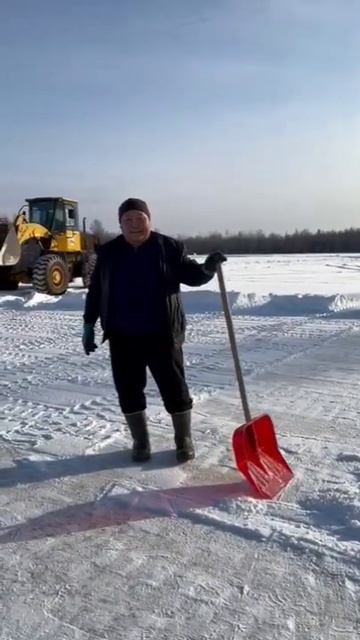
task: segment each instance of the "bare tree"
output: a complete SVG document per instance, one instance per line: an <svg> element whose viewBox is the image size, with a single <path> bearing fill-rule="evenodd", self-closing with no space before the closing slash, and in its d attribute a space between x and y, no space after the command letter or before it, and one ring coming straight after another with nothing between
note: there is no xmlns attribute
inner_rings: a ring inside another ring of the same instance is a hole
<svg viewBox="0 0 360 640"><path fill-rule="evenodd" d="M103 224L101 220L97 219L94 219L90 226L90 230L92 234L94 234L98 240L100 244L103 244L109 240L111 240L117 234L106 231Z"/></svg>

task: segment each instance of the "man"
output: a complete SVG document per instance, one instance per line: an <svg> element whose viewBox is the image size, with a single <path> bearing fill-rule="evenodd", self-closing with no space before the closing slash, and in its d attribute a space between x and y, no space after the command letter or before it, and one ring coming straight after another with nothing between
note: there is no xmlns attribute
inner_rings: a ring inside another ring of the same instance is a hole
<svg viewBox="0 0 360 640"><path fill-rule="evenodd" d="M180 283L192 286L200 286L211 280L219 264L227 259L220 251L210 254L202 265L188 257L181 242L151 230L151 214L145 201L135 198L129 198L120 205L118 212L122 234L101 246L86 299L84 317L83 345L87 356L96 349L94 327L99 316L103 332L103 341L109 340L112 372L121 407L133 439L132 459L136 462L145 462L151 455L146 416L146 400L144 392L146 384L146 368L149 368L160 392L165 408L171 416L174 429L177 461L183 462L193 459L195 455L191 434L191 417L192 401L185 378L182 347L185 335L185 317L180 297Z"/></svg>

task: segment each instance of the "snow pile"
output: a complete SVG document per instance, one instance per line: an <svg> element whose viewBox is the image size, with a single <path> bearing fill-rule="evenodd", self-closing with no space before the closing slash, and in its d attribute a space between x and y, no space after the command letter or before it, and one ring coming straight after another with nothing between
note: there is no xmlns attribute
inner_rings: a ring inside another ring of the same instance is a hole
<svg viewBox="0 0 360 640"><path fill-rule="evenodd" d="M52 296L36 292L31 286L20 286L18 292L10 294L0 293L0 309L30 311L52 310L61 311L79 311L83 310L85 301L86 293L86 289L78 289L70 287L64 295L58 296Z"/></svg>
<svg viewBox="0 0 360 640"><path fill-rule="evenodd" d="M324 255L241 256L229 258L223 267L230 305L234 315L274 316L339 315L357 318L360 311L360 255ZM16 293L0 293L0 309L76 311L83 311L86 292L82 285L81 278L72 283L66 295L55 297L37 293L30 286L20 286ZM222 309L221 299L217 278L215 277L206 285L198 288L182 287L183 302L187 313L219 313ZM203 257L198 257L199 262L203 262Z"/></svg>
<svg viewBox="0 0 360 640"><path fill-rule="evenodd" d="M278 316L300 316L344 314L348 317L358 317L360 309L360 295L335 294L330 296L325 296L314 294L298 294L288 295L245 293L230 290L228 297L233 315ZM217 313L222 311L221 293L206 291L187 291L182 294L185 309L187 313Z"/></svg>
<svg viewBox="0 0 360 640"><path fill-rule="evenodd" d="M360 293L349 294L337 293L330 295L323 295L308 293L279 294L273 293L246 293L232 290L227 293L233 315L274 316L295 316L328 315L340 314L355 318L359 316L360 308ZM35 292L31 287L21 287L16 294L0 294L0 309L31 311L37 310L76 311L82 312L84 308L86 290L71 287L64 295L56 297ZM222 311L222 304L220 292L204 288L192 290L187 289L181 293L186 313L191 314L218 313Z"/></svg>
<svg viewBox="0 0 360 640"><path fill-rule="evenodd" d="M358 312L360 309L360 293L358 294L336 294L332 296L324 296L313 294L305 294L283 295L270 294L266 296L257 296L254 294L239 294L236 301L232 306L233 313L244 314L253 314L278 316L283 315L297 316L308 315L317 315L348 312ZM346 314L357 318L358 313Z"/></svg>
<svg viewBox="0 0 360 640"><path fill-rule="evenodd" d="M349 295L337 294L329 306L329 310L335 312L335 313L354 310L358 311L360 308L360 295Z"/></svg>

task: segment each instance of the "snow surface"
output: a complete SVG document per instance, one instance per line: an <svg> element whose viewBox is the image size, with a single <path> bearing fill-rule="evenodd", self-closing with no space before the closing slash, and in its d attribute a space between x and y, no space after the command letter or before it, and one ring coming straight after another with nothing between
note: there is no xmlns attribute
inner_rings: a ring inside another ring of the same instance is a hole
<svg viewBox="0 0 360 640"><path fill-rule="evenodd" d="M136 466L129 461L129 438L113 389L107 344L87 358L81 348L82 312L85 292L78 283L59 299L42 296L23 286L14 294L0 294L1 377L0 382L0 546L1 581L0 604L0 640L180 639L203 640L358 640L360 633L360 451L359 439L360 393L360 256L246 256L230 259L224 268L252 413L269 412L275 423L279 445L296 476L276 501L258 500L234 466L230 443L232 430L243 421L216 280L197 291L184 287L184 299L188 314L186 353L187 374L194 400L194 436L198 458L184 466L175 465L170 422L151 379L148 390L148 407L153 453L152 462Z"/></svg>

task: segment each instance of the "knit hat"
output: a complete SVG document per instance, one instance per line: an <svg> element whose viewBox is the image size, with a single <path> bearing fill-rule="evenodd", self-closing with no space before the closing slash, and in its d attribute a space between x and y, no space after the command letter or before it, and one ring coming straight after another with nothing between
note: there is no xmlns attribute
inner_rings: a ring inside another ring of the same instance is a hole
<svg viewBox="0 0 360 640"><path fill-rule="evenodd" d="M144 213L148 216L149 220L151 216L150 211L146 202L140 199L136 198L129 198L123 202L119 207L118 212L119 218L120 222L122 217L128 210L136 210Z"/></svg>

